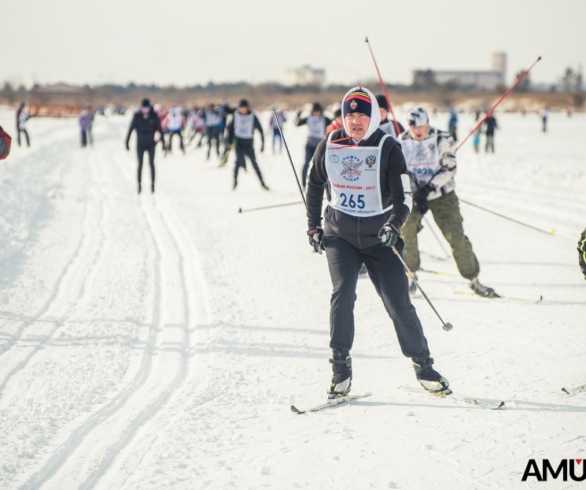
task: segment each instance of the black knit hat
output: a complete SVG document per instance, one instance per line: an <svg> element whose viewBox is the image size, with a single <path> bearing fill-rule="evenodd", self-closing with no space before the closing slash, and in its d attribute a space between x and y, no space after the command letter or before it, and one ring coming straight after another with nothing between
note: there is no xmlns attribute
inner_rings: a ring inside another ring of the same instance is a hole
<svg viewBox="0 0 586 490"><path fill-rule="evenodd" d="M380 94L375 97L379 106L379 108L385 109L385 110L389 111L389 107L387 103L386 97L382 94Z"/></svg>
<svg viewBox="0 0 586 490"><path fill-rule="evenodd" d="M141 103L141 107L150 107L150 102L148 98L144 98Z"/></svg>
<svg viewBox="0 0 586 490"><path fill-rule="evenodd" d="M336 109L334 112L334 118L341 116L342 112L341 106L340 108Z"/></svg>
<svg viewBox="0 0 586 490"><path fill-rule="evenodd" d="M318 102L314 102L312 108L312 112L323 112L323 109L320 103Z"/></svg>
<svg viewBox="0 0 586 490"><path fill-rule="evenodd" d="M362 87L358 87L358 89L350 93L345 99L343 105L344 111L344 117L351 113L361 113L371 118L372 107L372 103L370 97L366 92L362 91Z"/></svg>
<svg viewBox="0 0 586 490"><path fill-rule="evenodd" d="M245 99L241 99L239 103L239 107L249 107L249 104L247 100Z"/></svg>

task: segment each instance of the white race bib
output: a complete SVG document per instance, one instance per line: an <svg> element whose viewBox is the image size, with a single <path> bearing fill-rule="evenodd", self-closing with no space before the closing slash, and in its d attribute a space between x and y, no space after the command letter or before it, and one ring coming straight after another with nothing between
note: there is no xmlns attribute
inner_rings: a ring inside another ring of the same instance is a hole
<svg viewBox="0 0 586 490"><path fill-rule="evenodd" d="M237 138L244 139L253 139L254 123L254 116L252 113L250 114L243 115L238 112L234 113L234 133Z"/></svg>
<svg viewBox="0 0 586 490"><path fill-rule="evenodd" d="M331 186L331 200L329 204L332 208L353 216L362 217L384 214L389 209L383 209L380 181L380 158L382 146L388 135L384 135L377 147L349 147L328 142L326 152L326 170Z"/></svg>
<svg viewBox="0 0 586 490"><path fill-rule="evenodd" d="M221 117L220 114L213 111L206 110L205 113L206 117L205 118L205 122L206 126L215 126L219 125L221 121Z"/></svg>
<svg viewBox="0 0 586 490"><path fill-rule="evenodd" d="M307 118L306 123L309 129L309 137L317 139L323 139L325 135L326 127L325 121L325 117L323 115L318 117L310 116Z"/></svg>
<svg viewBox="0 0 586 490"><path fill-rule="evenodd" d="M412 175L418 183L425 184L429 183L433 176L440 171L439 156L437 141L437 134L435 131L433 135L421 141L409 139L400 141L405 158L408 172Z"/></svg>

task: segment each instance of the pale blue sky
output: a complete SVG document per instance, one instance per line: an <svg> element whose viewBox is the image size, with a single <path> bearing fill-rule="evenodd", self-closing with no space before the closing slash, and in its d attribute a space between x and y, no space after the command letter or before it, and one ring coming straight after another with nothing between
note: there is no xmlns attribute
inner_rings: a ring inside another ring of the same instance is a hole
<svg viewBox="0 0 586 490"><path fill-rule="evenodd" d="M535 82L557 82L566 66L586 65L586 0L434 0L337 1L301 0L282 1L250 0L197 1L177 0L158 1L132 0L5 0L1 8L2 69L0 77L29 85L35 80L40 83L63 81L75 83L127 82L189 85L200 83L245 80L251 82L284 81L285 68L307 64L325 68L328 82L350 83L373 78L375 73L364 38L368 34L385 81L410 83L413 68L452 69L490 69L491 53L504 50L508 55L508 84L512 83L514 73L529 66L540 54L543 58L531 74Z"/></svg>

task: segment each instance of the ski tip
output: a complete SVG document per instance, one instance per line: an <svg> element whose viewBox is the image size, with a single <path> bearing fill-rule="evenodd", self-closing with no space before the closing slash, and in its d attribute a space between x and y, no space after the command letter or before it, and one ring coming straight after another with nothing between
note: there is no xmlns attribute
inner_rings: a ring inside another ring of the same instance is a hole
<svg viewBox="0 0 586 490"><path fill-rule="evenodd" d="M448 322L447 324L446 322L442 328L446 331L451 331L453 329L453 325L452 324Z"/></svg>
<svg viewBox="0 0 586 490"><path fill-rule="evenodd" d="M540 294L538 301L536 302L541 302L543 300L543 296L541 295Z"/></svg>
<svg viewBox="0 0 586 490"><path fill-rule="evenodd" d="M298 414L302 414L306 412L300 410L296 407L294 405L290 405L292 406L290 407L292 412Z"/></svg>
<svg viewBox="0 0 586 490"><path fill-rule="evenodd" d="M241 213L242 213L242 208L239 208L238 212Z"/></svg>
<svg viewBox="0 0 586 490"><path fill-rule="evenodd" d="M555 229L553 229L548 233L553 236L555 232Z"/></svg>
<svg viewBox="0 0 586 490"><path fill-rule="evenodd" d="M569 395L570 393L567 389L562 387L561 390L563 392Z"/></svg>
<svg viewBox="0 0 586 490"><path fill-rule="evenodd" d="M502 401L495 407L495 410L497 410L503 407L504 405L505 407L505 403L506 402Z"/></svg>

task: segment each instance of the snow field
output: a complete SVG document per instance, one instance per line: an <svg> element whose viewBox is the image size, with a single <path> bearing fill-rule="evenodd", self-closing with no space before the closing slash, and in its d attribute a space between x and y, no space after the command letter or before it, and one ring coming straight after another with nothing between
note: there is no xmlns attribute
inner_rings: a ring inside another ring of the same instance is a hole
<svg viewBox="0 0 586 490"><path fill-rule="evenodd" d="M494 412L397 390L416 381L409 360L402 357L387 315L368 278L358 282L353 392L374 392L372 397L316 414L297 416L288 411L289 394L303 407L323 399L329 380L329 298L331 290L325 257L310 253L302 205L241 214L236 211L300 199L286 154L272 156L270 134L259 160L271 192L263 193L251 167L240 173L238 190L231 191L233 155L227 168L218 168L214 157L207 163L202 149L157 156L157 194L136 195L134 150L127 154L120 139L127 129L128 118L96 119L94 148L80 150L75 121L30 120L33 149L15 148L2 173L0 323L0 483L7 488L531 488L536 485L520 483L528 458L582 457L585 397L561 395L560 388L585 383L584 327L586 286L577 266L576 241L585 223L583 187L585 172L579 137L586 125L586 118L552 115L550 132L543 135L537 116L500 115L495 155L474 155L469 144L459 152L458 196L554 233L553 238L461 204L464 225L481 265L481 280L505 295L544 299L540 304L494 301L456 294L467 291L465 279L420 273L421 284L453 331L445 333L421 296L413 298L438 368L458 393L507 402L506 409ZM454 261L433 259L443 254L428 229L420 233L423 267L458 276ZM286 136L299 172L303 159L306 130L286 123ZM143 171L143 188L149 190L148 164ZM460 134L473 122L463 117ZM558 480L551 488L573 488ZM13 114L0 110L3 121Z"/></svg>

